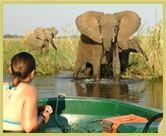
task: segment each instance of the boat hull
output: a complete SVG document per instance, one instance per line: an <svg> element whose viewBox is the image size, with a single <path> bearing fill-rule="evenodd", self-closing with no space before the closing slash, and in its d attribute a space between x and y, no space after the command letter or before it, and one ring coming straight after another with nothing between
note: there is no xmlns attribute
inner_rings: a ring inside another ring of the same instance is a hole
<svg viewBox="0 0 166 136"><path fill-rule="evenodd" d="M113 117L126 115L133 114L149 119L153 116L163 111L156 110L152 110L133 104L119 101L115 100L111 100L98 98L74 97L62 97L57 100L56 98L42 99L39 100L39 104L44 105L51 105L53 109L53 114L52 114L48 123L41 126L39 130L35 131L38 133L64 133L100 133L102 132L102 128L101 121L103 118ZM122 125L121 125L119 130L116 131L119 133L142 133L143 128L145 125L145 123L141 123L137 124L127 124L127 125L129 129L127 129L122 129L127 127ZM157 129L158 123L154 123L150 131L157 131ZM56 109L57 105L59 107ZM133 128L133 130L132 130L129 128Z"/></svg>

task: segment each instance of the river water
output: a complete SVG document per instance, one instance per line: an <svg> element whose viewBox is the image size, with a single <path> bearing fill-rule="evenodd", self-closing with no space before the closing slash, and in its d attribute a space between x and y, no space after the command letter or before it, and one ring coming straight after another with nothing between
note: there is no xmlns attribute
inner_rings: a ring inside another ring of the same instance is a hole
<svg viewBox="0 0 166 136"><path fill-rule="evenodd" d="M41 98L45 98L56 97L59 93L63 93L67 95L68 96L91 97L103 98L108 99L113 99L137 104L147 108L154 109L158 109L163 110L163 82L161 81L149 81L138 79L123 79L118 83L113 83L115 82L111 79L103 79L102 78L100 82L94 82L92 78L88 79L81 78L81 75L79 79L75 80L72 77L72 73L70 72L63 72L53 76L37 76L37 74L31 84L36 87L38 93L38 97ZM4 75L3 79L4 81L8 81L10 80L10 76L8 75Z"/></svg>

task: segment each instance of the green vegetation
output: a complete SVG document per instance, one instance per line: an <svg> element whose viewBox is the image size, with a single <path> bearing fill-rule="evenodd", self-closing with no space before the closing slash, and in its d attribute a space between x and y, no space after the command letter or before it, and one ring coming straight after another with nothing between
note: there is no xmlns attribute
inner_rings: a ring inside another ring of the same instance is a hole
<svg viewBox="0 0 166 136"><path fill-rule="evenodd" d="M31 53L34 57L36 61L37 65L37 73L41 75L53 75L57 73L58 71L63 70L74 70L75 63L76 57L77 46L78 38L77 39L68 37L69 38L61 39L55 39L55 43L58 49L57 51L50 47L49 55L47 56L41 56L37 50L33 50L26 45L23 45L21 39L20 41L4 40L3 47L3 58L4 62L3 65L3 69L4 73L8 73L8 70L10 63L11 58L17 53L20 52L27 52Z"/></svg>
<svg viewBox="0 0 166 136"><path fill-rule="evenodd" d="M140 33L142 32L137 33L141 43L141 46L147 55L150 61L146 62L142 54L140 53L131 53L130 56L129 60L130 66L124 74L124 77L128 77L135 76L142 78L149 79L154 80L152 79L162 80L163 78L163 22L159 21L161 22L156 22L155 26L153 27L148 27L146 30L145 34Z"/></svg>
<svg viewBox="0 0 166 136"><path fill-rule="evenodd" d="M35 57L37 65L37 73L41 75L53 75L62 70L74 71L76 57L77 51L78 41L79 37L76 36L68 37L69 31L65 30L68 28L64 28L64 37L55 39L55 44L59 50L55 51L50 44L50 49L49 54L50 55L41 57L41 56L38 51L30 49L26 44L25 46L25 39L27 39L26 35L25 38L21 40L5 40L4 38L3 49L3 58L4 62L3 65L3 69L4 73L8 73L8 70L10 63L11 58L17 53L23 51L29 52L30 53ZM140 53L132 53L130 54L129 63L129 67L128 67L126 72L122 73L122 77L127 78L134 76L147 79L157 79L162 80L163 78L163 23L161 22L156 22L155 26L154 27L150 27L146 29L146 32L142 33L143 32L139 31L138 36L140 40L142 48L143 48L149 58L149 62L146 62L142 54Z"/></svg>
<svg viewBox="0 0 166 136"><path fill-rule="evenodd" d="M2 38L23 38L23 36L16 35L6 34L2 36L4 37Z"/></svg>

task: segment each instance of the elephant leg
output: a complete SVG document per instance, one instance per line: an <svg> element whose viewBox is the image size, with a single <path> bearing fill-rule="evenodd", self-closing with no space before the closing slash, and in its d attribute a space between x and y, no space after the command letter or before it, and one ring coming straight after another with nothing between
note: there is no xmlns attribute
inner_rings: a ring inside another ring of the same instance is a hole
<svg viewBox="0 0 166 136"><path fill-rule="evenodd" d="M77 62L75 70L73 76L73 78L77 78L80 71L85 62L81 60L80 62Z"/></svg>
<svg viewBox="0 0 166 136"><path fill-rule="evenodd" d="M121 69L120 65L119 52L118 45L116 44L112 47L114 48L113 51L113 60L112 64L113 70L114 81L116 82L120 80L120 67Z"/></svg>
<svg viewBox="0 0 166 136"><path fill-rule="evenodd" d="M129 55L129 51L127 50L125 51L123 51L120 53L119 54L121 65L121 71L124 72L125 72L128 65Z"/></svg>
<svg viewBox="0 0 166 136"><path fill-rule="evenodd" d="M100 81L100 68L101 68L100 64L101 66L100 61L97 61L92 64L93 66L93 71L94 77L94 81Z"/></svg>
<svg viewBox="0 0 166 136"><path fill-rule="evenodd" d="M89 76L91 73L92 69L92 65L90 63L86 63L86 68L84 72L84 77L89 77Z"/></svg>
<svg viewBox="0 0 166 136"><path fill-rule="evenodd" d="M43 51L43 47L40 47L39 50L41 56L43 56L44 52Z"/></svg>
<svg viewBox="0 0 166 136"><path fill-rule="evenodd" d="M84 62L83 61L79 62L77 65L76 63L76 67L75 70L73 74L73 78L77 78L79 73L81 69L84 64Z"/></svg>
<svg viewBox="0 0 166 136"><path fill-rule="evenodd" d="M45 54L48 55L49 51L49 42L45 43Z"/></svg>
<svg viewBox="0 0 166 136"><path fill-rule="evenodd" d="M80 53L78 52L76 64L75 70L73 74L73 78L77 78L80 71L82 67L85 63L82 53Z"/></svg>

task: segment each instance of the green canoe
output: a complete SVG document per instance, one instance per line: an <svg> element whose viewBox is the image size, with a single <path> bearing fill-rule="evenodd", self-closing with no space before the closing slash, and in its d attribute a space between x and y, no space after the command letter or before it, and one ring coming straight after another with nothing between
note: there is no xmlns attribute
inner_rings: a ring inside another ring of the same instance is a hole
<svg viewBox="0 0 166 136"><path fill-rule="evenodd" d="M49 122L45 124L44 124L34 133L102 133L102 131L103 127L101 123L102 119L132 114L147 118L148 120L155 115L162 112L162 111L157 110L153 110L141 107L137 105L129 103L113 100L103 99L99 98L75 97L60 97L58 98L41 99L37 102L42 105L51 105L54 111L50 118ZM117 133L142 133L144 127L146 123L125 123L127 124L122 124L118 126L117 131ZM153 122L150 126L148 132L153 132L153 133L157 132L157 129L159 122Z"/></svg>

